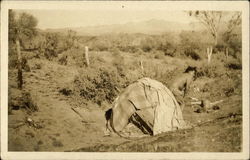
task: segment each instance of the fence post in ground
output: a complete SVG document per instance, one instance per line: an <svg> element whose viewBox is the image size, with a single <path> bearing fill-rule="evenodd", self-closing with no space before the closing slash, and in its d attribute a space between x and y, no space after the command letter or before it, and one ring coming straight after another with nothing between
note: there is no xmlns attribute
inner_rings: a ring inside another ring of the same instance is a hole
<svg viewBox="0 0 250 160"><path fill-rule="evenodd" d="M87 68L89 65L89 59L88 50L88 46L85 46L85 56Z"/></svg>
<svg viewBox="0 0 250 160"><path fill-rule="evenodd" d="M143 63L141 59L140 62L140 67L142 71L144 70L143 65Z"/></svg>
<svg viewBox="0 0 250 160"><path fill-rule="evenodd" d="M18 61L17 60L18 73L17 77L18 87L20 89L22 89L23 82L22 71L22 59L20 47L20 43L18 38L17 37L16 42L17 57Z"/></svg>
<svg viewBox="0 0 250 160"><path fill-rule="evenodd" d="M209 47L208 46L207 50L208 64L210 64L212 55L213 48L211 47L213 46Z"/></svg>
<svg viewBox="0 0 250 160"><path fill-rule="evenodd" d="M229 57L228 52L228 47L226 47L225 50L226 59L228 59L228 55Z"/></svg>
<svg viewBox="0 0 250 160"><path fill-rule="evenodd" d="M144 73L144 71L143 62L144 61L140 60L140 68L143 75Z"/></svg>

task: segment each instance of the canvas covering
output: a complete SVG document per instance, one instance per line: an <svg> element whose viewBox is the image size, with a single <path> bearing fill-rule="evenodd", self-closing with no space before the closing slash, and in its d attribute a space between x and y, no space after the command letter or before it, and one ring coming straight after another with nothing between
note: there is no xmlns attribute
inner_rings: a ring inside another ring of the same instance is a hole
<svg viewBox="0 0 250 160"><path fill-rule="evenodd" d="M139 115L148 126L150 126L153 132L153 136L163 132L172 131L178 129L184 128L186 125L183 119L182 112L179 105L171 91L165 86L161 83L155 80L148 78L142 78L127 87L116 99L113 104L112 113L111 125L114 130L118 132L122 130L123 128L127 126L130 117L135 113Z"/></svg>

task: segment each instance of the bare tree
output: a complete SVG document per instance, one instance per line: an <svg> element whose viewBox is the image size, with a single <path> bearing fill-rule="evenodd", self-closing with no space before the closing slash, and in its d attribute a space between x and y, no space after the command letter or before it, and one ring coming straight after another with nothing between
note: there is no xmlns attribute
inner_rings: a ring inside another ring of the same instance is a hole
<svg viewBox="0 0 250 160"><path fill-rule="evenodd" d="M210 63L212 55L213 49L213 47L217 45L218 41L218 34L220 23L222 16L222 12L220 11L190 11L188 12L190 16L194 16L195 18L199 20L199 22L203 24L207 29L207 30L211 35L213 38L213 45L207 48L208 63Z"/></svg>
<svg viewBox="0 0 250 160"><path fill-rule="evenodd" d="M236 13L232 15L230 20L229 21L227 28L227 32L226 30L225 34L230 35L236 27L240 25L242 20L241 21L241 17L242 13L240 12L234 12Z"/></svg>
<svg viewBox="0 0 250 160"><path fill-rule="evenodd" d="M233 32L237 26L241 25L242 20L241 19L242 13L240 12L235 12L231 17L228 23L226 32L223 35L224 41L226 42L225 53L227 59L229 54L228 51L228 47L229 49L228 42L229 41L232 36L233 38Z"/></svg>

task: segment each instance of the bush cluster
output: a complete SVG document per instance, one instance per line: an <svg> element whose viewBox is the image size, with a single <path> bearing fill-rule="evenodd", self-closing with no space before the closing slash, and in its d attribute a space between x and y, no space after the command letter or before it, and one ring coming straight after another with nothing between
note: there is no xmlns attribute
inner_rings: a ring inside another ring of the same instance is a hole
<svg viewBox="0 0 250 160"><path fill-rule="evenodd" d="M26 109L29 113L30 112L38 111L39 109L33 98L29 92L17 90L18 89L12 89L9 94L10 94L9 97L8 103L9 108L8 109L10 114L12 110Z"/></svg>
<svg viewBox="0 0 250 160"><path fill-rule="evenodd" d="M88 68L90 69L85 69L81 72L80 76L76 77L74 81L75 88L79 88L78 93L85 98L85 99L90 100L100 105L103 101L107 101L111 103L117 95L119 90L122 86L121 78L116 70L106 68L92 69Z"/></svg>
<svg viewBox="0 0 250 160"><path fill-rule="evenodd" d="M218 63L214 62L213 62L209 64L206 62L204 62L199 65L201 66L198 66L197 71L197 78L200 77L205 76L203 77L213 78L217 78L222 76L226 74L226 70L222 63L216 62Z"/></svg>

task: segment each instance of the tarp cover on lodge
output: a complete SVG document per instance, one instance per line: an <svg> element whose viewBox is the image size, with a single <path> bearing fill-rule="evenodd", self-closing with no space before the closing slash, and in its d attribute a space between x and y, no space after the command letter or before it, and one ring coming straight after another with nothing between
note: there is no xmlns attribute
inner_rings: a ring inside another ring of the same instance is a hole
<svg viewBox="0 0 250 160"><path fill-rule="evenodd" d="M138 80L134 83L128 86L115 100L113 104L112 112L111 125L113 129L117 132L122 131L127 125L133 116L135 120L142 120L143 123L140 123L141 127L147 130L149 134L156 135L163 132L172 131L178 129L185 128L186 126L185 122L183 119L182 112L179 105L171 91L165 86L161 83L155 80L148 78L143 78Z"/></svg>

